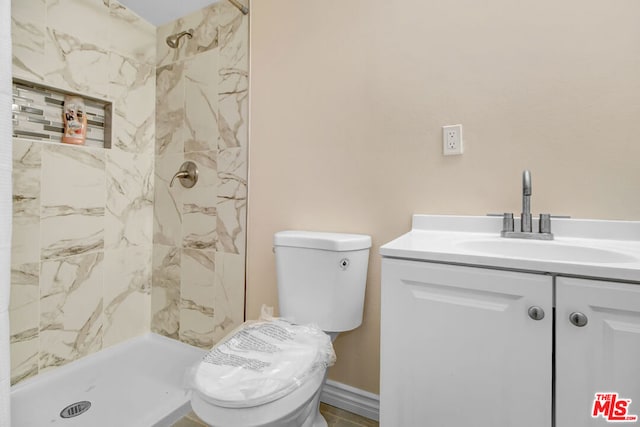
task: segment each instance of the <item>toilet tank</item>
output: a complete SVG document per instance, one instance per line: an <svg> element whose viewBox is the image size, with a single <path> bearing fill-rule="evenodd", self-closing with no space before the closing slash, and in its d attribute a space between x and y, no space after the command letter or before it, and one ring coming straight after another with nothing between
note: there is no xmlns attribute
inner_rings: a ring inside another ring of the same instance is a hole
<svg viewBox="0 0 640 427"><path fill-rule="evenodd" d="M339 332L355 329L362 323L365 289L371 237L366 235L301 231L284 231L274 234L274 248L276 263L280 316L299 324L314 323L327 332Z"/></svg>

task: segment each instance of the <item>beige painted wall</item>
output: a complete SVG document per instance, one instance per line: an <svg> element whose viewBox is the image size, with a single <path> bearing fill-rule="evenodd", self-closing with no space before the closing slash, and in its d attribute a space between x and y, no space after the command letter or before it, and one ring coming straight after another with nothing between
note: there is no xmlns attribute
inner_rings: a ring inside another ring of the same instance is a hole
<svg viewBox="0 0 640 427"><path fill-rule="evenodd" d="M523 2L459 0L451 1L327 0L320 2L292 0L259 0L251 4L251 72L247 294L247 318L257 317L261 303L278 304L271 246L273 232L284 229L309 229L369 233L373 238L363 327L339 337L336 343L338 362L329 374L332 379L378 393L380 300L380 245L409 230L412 213L475 214L509 211L520 213L521 170L530 168L533 178L533 210L577 217L640 220L640 25L640 3L636 0L579 0ZM465 155L445 158L441 154L441 126L458 123L464 125Z"/></svg>

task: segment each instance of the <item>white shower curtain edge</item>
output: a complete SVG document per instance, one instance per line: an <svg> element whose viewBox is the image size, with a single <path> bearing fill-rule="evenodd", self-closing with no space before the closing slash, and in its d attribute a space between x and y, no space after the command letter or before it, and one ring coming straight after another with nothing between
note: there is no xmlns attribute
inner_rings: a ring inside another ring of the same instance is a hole
<svg viewBox="0 0 640 427"><path fill-rule="evenodd" d="M11 423L10 402L10 366L9 315L8 311L10 286L10 253L12 221L12 153L11 87L12 71L11 18L11 0L0 0L0 146L0 427L10 427Z"/></svg>

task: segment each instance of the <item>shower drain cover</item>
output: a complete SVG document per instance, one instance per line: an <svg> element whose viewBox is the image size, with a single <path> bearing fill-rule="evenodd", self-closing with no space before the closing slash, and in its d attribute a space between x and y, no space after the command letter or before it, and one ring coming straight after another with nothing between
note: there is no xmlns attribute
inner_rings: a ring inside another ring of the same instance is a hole
<svg viewBox="0 0 640 427"><path fill-rule="evenodd" d="M87 411L91 406L91 402L87 401L81 401L72 404L64 408L60 413L60 417L65 418L72 418L80 415Z"/></svg>

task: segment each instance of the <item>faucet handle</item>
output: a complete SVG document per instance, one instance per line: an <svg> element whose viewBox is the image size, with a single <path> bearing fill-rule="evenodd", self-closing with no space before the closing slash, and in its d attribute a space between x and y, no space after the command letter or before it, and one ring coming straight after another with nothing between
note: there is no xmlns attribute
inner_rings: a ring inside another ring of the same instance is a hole
<svg viewBox="0 0 640 427"><path fill-rule="evenodd" d="M539 232L542 233L547 234L551 234L551 215L549 214L540 214L539 219Z"/></svg>
<svg viewBox="0 0 640 427"><path fill-rule="evenodd" d="M514 230L514 220L513 213L504 213L503 216L503 228L502 232L513 232Z"/></svg>

